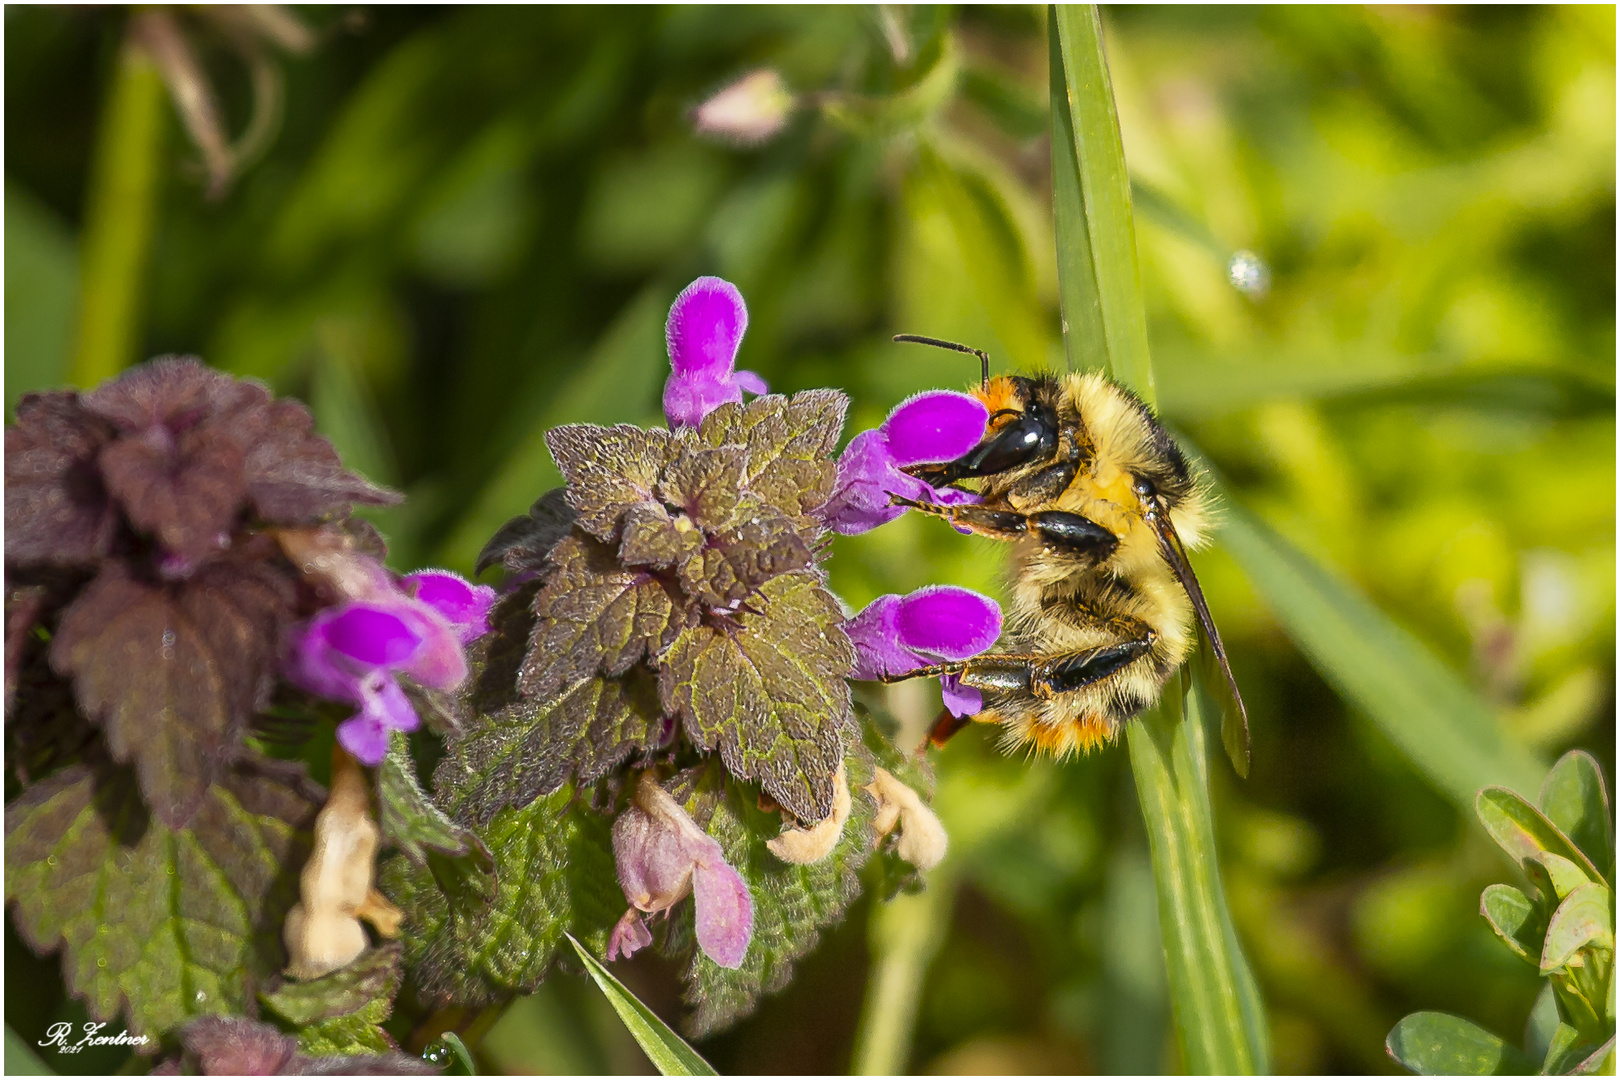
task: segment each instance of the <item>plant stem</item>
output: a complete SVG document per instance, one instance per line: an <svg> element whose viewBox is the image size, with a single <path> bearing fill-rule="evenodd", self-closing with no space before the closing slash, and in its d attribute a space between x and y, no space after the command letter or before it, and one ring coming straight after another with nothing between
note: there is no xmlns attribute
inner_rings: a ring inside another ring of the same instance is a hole
<svg viewBox="0 0 1620 1080"><path fill-rule="evenodd" d="M920 893L898 897L874 908L870 928L873 962L851 1069L852 1075L894 1075L904 1072L910 1055L920 991L926 971L944 941L956 888L956 877L949 862L931 874L926 888Z"/></svg>
<svg viewBox="0 0 1620 1080"><path fill-rule="evenodd" d="M96 140L83 227L79 310L74 353L69 372L72 383L85 389L113 376L137 358L146 273L149 266L161 175L161 159L166 130L166 89L156 65L137 40L133 25L120 50Z"/></svg>

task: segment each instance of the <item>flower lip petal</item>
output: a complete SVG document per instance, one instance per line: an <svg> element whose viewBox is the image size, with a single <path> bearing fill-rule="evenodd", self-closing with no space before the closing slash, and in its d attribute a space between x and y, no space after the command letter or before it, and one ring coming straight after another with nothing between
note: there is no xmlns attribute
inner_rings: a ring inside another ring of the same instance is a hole
<svg viewBox="0 0 1620 1080"><path fill-rule="evenodd" d="M923 660L901 643L895 619L903 599L896 594L888 594L878 598L844 624L844 630L855 650L856 662L851 677L864 680L874 680L886 675L905 671L923 664Z"/></svg>
<svg viewBox="0 0 1620 1080"><path fill-rule="evenodd" d="M984 437L989 416L987 407L974 396L954 391L937 390L914 395L896 407L881 426L894 461L899 466L952 461L970 452Z"/></svg>
<svg viewBox="0 0 1620 1080"><path fill-rule="evenodd" d="M736 969L742 965L752 935L754 914L751 896L747 884L737 871L721 859L698 864L693 879L696 936L700 947L711 960L723 968Z"/></svg>
<svg viewBox="0 0 1620 1080"><path fill-rule="evenodd" d="M360 762L372 766L380 764L386 755L390 733L379 717L361 712L340 723L336 733L339 744Z"/></svg>
<svg viewBox="0 0 1620 1080"><path fill-rule="evenodd" d="M408 575L401 580L401 585L413 593L416 600L438 612L455 628L460 643L466 644L489 631L489 612L496 598L494 587L474 585L452 572L441 570L426 570Z"/></svg>
<svg viewBox="0 0 1620 1080"><path fill-rule="evenodd" d="M666 325L666 342L673 372L677 375L706 375L714 380L730 376L748 321L747 309L739 290L732 284L718 277L704 276L695 280L680 293L671 308Z"/></svg>
<svg viewBox="0 0 1620 1080"><path fill-rule="evenodd" d="M370 668L393 667L409 661L424 644L424 636L417 627L399 613L378 605L354 603L316 617L325 644L341 656L357 665Z"/></svg>
<svg viewBox="0 0 1620 1080"><path fill-rule="evenodd" d="M944 660L964 660L988 649L1000 634L1002 619L1000 608L993 600L970 590L954 586L928 586L909 594L898 602L893 619L899 641L904 647L919 653Z"/></svg>
<svg viewBox="0 0 1620 1080"><path fill-rule="evenodd" d="M940 679L942 702L947 710L955 717L971 716L981 711L983 707L982 693L975 688L962 686L959 675L944 675Z"/></svg>
<svg viewBox="0 0 1620 1080"><path fill-rule="evenodd" d="M768 386L764 379L756 373L748 370L740 370L735 372L733 383L742 390L757 395L762 395L768 393Z"/></svg>

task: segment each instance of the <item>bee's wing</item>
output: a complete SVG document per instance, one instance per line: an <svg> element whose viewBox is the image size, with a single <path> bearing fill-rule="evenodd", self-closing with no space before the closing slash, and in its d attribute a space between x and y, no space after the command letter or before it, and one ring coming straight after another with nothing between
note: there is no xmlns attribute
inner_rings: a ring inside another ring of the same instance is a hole
<svg viewBox="0 0 1620 1080"><path fill-rule="evenodd" d="M1206 662L1211 653L1225 679L1205 678L1206 687L1219 698L1222 714L1222 742L1239 777L1246 777L1249 769L1250 743L1247 715L1221 639L1198 581L1168 515L1161 511L1148 518L1154 528L1161 552L1183 586L1195 611L1202 634L1201 652ZM1215 687L1223 688L1227 693L1220 693Z"/></svg>

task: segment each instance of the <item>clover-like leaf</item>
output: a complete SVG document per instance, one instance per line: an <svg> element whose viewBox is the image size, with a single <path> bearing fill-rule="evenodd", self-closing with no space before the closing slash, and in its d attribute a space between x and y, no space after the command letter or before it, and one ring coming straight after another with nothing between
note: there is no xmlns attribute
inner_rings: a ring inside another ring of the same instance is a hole
<svg viewBox="0 0 1620 1080"><path fill-rule="evenodd" d="M451 741L435 773L435 790L453 793L462 818L484 825L503 807L521 808L572 781L581 785L593 783L638 753L666 744L673 733L673 723L666 723L652 675L639 667L616 679L590 678L546 702L525 699L486 717L464 738Z"/></svg>
<svg viewBox="0 0 1620 1080"><path fill-rule="evenodd" d="M474 570L479 574L499 561L509 573L540 572L546 568L549 554L559 541L570 532L576 518L574 510L566 503L566 488L556 488L547 492L533 503L527 514L512 519L500 528L480 552Z"/></svg>
<svg viewBox="0 0 1620 1080"><path fill-rule="evenodd" d="M450 903L428 875L400 857L388 859L379 876L379 888L407 913L407 962L426 1000L476 1007L519 993L533 992L548 971L567 931L599 953L605 950L608 931L625 909L624 897L616 881L609 820L575 800L570 787L519 808L504 808L482 833L497 862L498 895L486 908L466 907ZM461 811L452 794L447 810L460 817Z"/></svg>
<svg viewBox="0 0 1620 1080"><path fill-rule="evenodd" d="M96 460L101 449L113 439L112 425L86 410L73 392L56 391L25 395L17 406L17 423L5 432L5 556L9 563L67 565L90 563L110 552L118 526L118 517L102 482Z"/></svg>
<svg viewBox="0 0 1620 1080"><path fill-rule="evenodd" d="M1614 859L1614 827L1607 791L1600 768L1590 754L1579 750L1572 750L1563 755L1554 765L1544 782L1538 802L1542 813L1583 852L1600 871L1611 867Z"/></svg>
<svg viewBox="0 0 1620 1080"><path fill-rule="evenodd" d="M1545 911L1517 888L1502 884L1493 884L1485 889L1481 896L1481 913L1493 930L1512 951L1531 964L1539 964L1543 940L1546 932L1547 919Z"/></svg>
<svg viewBox="0 0 1620 1080"><path fill-rule="evenodd" d="M1615 914L1612 892L1603 884L1588 882L1572 890L1554 912L1548 924L1539 959L1540 972L1547 974L1565 966L1578 950L1590 944L1613 951Z"/></svg>
<svg viewBox="0 0 1620 1080"><path fill-rule="evenodd" d="M297 898L298 874L310 851L310 830L321 794L296 768L272 761L239 763L206 792L188 828L174 831L146 811L129 768L75 764L28 789L6 809L6 896L14 903L16 926L29 946L41 954L61 947L65 982L96 1019L112 1022L123 1010L131 1032L159 1034L194 1015L246 1009L253 988L286 962L280 932L286 911Z"/></svg>
<svg viewBox="0 0 1620 1080"><path fill-rule="evenodd" d="M769 395L744 404L723 404L705 417L699 429L699 438L708 445L743 444L747 449L747 467L743 475L743 487L790 517L798 517L821 505L831 494L837 466L830 458L841 432L849 399L839 391L823 389L802 392L789 397Z"/></svg>
<svg viewBox="0 0 1620 1080"><path fill-rule="evenodd" d="M684 605L678 607L662 580L645 571L620 566L611 549L585 536L573 535L560 542L551 555L556 568L548 578L534 605L538 618L518 682L524 695L541 701L594 674L616 676L669 643L685 618Z"/></svg>
<svg viewBox="0 0 1620 1080"><path fill-rule="evenodd" d="M551 455L567 481L566 503L577 512L579 525L604 541L612 540L623 514L634 505L654 499L655 486L669 456L672 440L669 432L661 429L643 429L626 424L609 427L587 424L569 424L550 429L545 436Z"/></svg>
<svg viewBox="0 0 1620 1080"><path fill-rule="evenodd" d="M64 614L50 652L52 667L73 680L76 699L86 716L103 727L114 760L137 765L143 795L159 819L172 828L183 827L225 765L252 714L266 703L273 684L279 634L291 611L290 585L263 564L242 560L212 562L187 581L171 586L150 585L135 579L121 564L110 563Z"/></svg>
<svg viewBox="0 0 1620 1080"><path fill-rule="evenodd" d="M760 811L755 793L712 767L697 770L675 793L685 796L685 807L721 845L727 861L748 881L754 902L753 936L740 968L728 970L708 960L696 949L691 906L676 908L662 950L682 963L683 996L693 1011L684 1027L695 1037L711 1034L751 1011L761 996L779 991L790 981L795 963L815 947L822 932L839 922L859 891L858 872L873 853L875 801L866 789L872 778L871 758L860 743L854 741L845 765L852 796L852 809L840 838L826 857L808 864L785 863L765 846L784 826L780 813Z"/></svg>
<svg viewBox="0 0 1620 1080"><path fill-rule="evenodd" d="M1605 880L1589 860L1556 825L1521 796L1503 787L1487 787L1479 791L1475 803L1477 815L1488 833L1512 857L1530 870L1542 874L1538 854L1545 852L1569 861L1590 881Z"/></svg>
<svg viewBox="0 0 1620 1080"><path fill-rule="evenodd" d="M813 566L815 556L799 531L788 518L772 515L753 519L710 539L708 545L678 566L682 589L689 597L708 607L730 608L745 600L771 578Z"/></svg>
<svg viewBox="0 0 1620 1080"><path fill-rule="evenodd" d="M390 738L390 748L377 772L376 785L379 826L384 842L393 845L418 866L428 867L429 852L470 860L479 871L487 874L493 871L493 860L476 833L452 820L432 802L417 782L415 764L410 755L406 733L393 731Z"/></svg>
<svg viewBox="0 0 1620 1080"><path fill-rule="evenodd" d="M1436 1012L1418 1012L1403 1018L1391 1031L1386 1040L1386 1051L1400 1064L1420 1075L1526 1075L1536 1073L1536 1065L1523 1053L1500 1038L1462 1018Z"/></svg>
<svg viewBox="0 0 1620 1080"><path fill-rule="evenodd" d="M274 991L260 994L263 1003L298 1029L298 1050L313 1057L388 1053L398 1047L380 1025L391 1015L402 977L402 946L395 941L367 951L348 965L323 977L306 981L286 981Z"/></svg>
<svg viewBox="0 0 1620 1080"><path fill-rule="evenodd" d="M831 810L834 773L843 757L845 737L852 725L849 685L845 678L853 663L853 652L841 628L842 614L837 603L811 572L799 571L770 579L760 587L755 612L687 628L674 640L660 665L660 694L665 710L680 717L690 739L703 751L718 750L729 773L740 779L757 779L769 795L806 824L826 817Z"/></svg>

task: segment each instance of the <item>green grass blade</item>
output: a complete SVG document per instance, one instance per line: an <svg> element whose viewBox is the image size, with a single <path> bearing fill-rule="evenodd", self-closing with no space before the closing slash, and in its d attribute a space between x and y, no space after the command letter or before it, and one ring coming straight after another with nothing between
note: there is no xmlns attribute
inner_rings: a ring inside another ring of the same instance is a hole
<svg viewBox="0 0 1620 1080"><path fill-rule="evenodd" d="M571 935L566 935L588 972L607 998L620 1018L652 1063L662 1075L693 1076L713 1076L718 1074L703 1058L632 994L593 956Z"/></svg>
<svg viewBox="0 0 1620 1080"><path fill-rule="evenodd" d="M1472 814L1477 790L1496 784L1518 791L1536 792L1546 769L1528 751L1505 735L1489 707L1418 639L1400 627L1350 584L1310 559L1245 510L1227 498L1219 538L1312 664L1352 704L1364 712L1420 771L1466 813Z"/></svg>
<svg viewBox="0 0 1620 1080"><path fill-rule="evenodd" d="M1159 706L1127 727L1130 758L1151 847L1170 994L1187 1067L1194 1073L1251 1073L1268 1069L1267 1030L1258 990L1238 941L1220 882L1204 761L1201 703L1184 715L1181 695L1169 691ZM1155 394L1137 262L1129 183L1095 7L1056 6L1050 12L1054 192L1060 291L1068 356L1072 368L1103 368L1152 404Z"/></svg>

